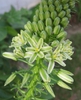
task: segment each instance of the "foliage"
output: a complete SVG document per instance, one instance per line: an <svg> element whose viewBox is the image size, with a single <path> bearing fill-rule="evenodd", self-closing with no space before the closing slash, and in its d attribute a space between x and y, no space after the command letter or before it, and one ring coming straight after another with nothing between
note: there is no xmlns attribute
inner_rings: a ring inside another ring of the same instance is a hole
<svg viewBox="0 0 81 100"><path fill-rule="evenodd" d="M11 85L9 85L6 87L2 86L4 85L4 83L9 76L13 71L17 70L16 66L13 61L13 64L11 64L12 62L11 60L5 59L2 57L2 53L5 51L10 51L10 49L8 49L9 43L10 45L11 39L12 37L17 35L21 28L22 29L23 29L23 25L27 23L28 20L32 20L32 18L31 18L33 14L34 10L36 7L31 9L34 9L32 10L23 9L23 8L20 10L19 11L15 10L16 9L12 7L10 11L5 13L2 15L0 15L0 100L14 100L13 96L14 94L15 93L8 89L11 89Z"/></svg>
<svg viewBox="0 0 81 100"><path fill-rule="evenodd" d="M30 21L26 22L28 23L24 25L25 31L21 30L20 34L19 34L13 38L11 43L10 48L14 48L12 52L4 52L3 55L5 57L18 61L16 60L24 62L29 66L26 70L22 69L11 74L9 78L6 81L4 85L6 86L7 85L17 78L18 78L15 84L13 81L13 89L15 89L16 93L15 98L18 100L46 100L52 98L47 98L48 93L53 97L55 97L55 95L52 89L52 87L55 83L56 84L63 88L71 90L71 86L70 88L67 84L72 84L73 82L73 77L72 79L73 74L70 72L54 65L58 64L64 67L65 65L66 67L65 60L69 59L69 60L73 59L71 57L73 53L73 47L71 46L72 42L69 40L65 40L66 34L65 28L66 28L69 23L69 20L71 16L71 9L74 8L75 4L75 1L73 0L64 0L60 1L60 0L55 1L51 0L42 0L42 2L40 4L38 9L37 9L32 22Z"/></svg>
<svg viewBox="0 0 81 100"><path fill-rule="evenodd" d="M81 22L81 0L78 0L78 3L76 5L76 12L78 19L79 22Z"/></svg>

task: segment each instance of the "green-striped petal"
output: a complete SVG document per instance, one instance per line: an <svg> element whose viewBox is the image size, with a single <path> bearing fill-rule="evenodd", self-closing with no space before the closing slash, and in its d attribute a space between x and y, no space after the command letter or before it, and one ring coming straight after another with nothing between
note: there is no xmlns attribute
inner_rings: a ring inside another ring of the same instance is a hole
<svg viewBox="0 0 81 100"><path fill-rule="evenodd" d="M43 39L41 37L37 44L37 48L41 49L43 45Z"/></svg>
<svg viewBox="0 0 81 100"><path fill-rule="evenodd" d="M37 54L39 58L44 58L44 54L41 50L40 52L37 53L39 54Z"/></svg>
<svg viewBox="0 0 81 100"><path fill-rule="evenodd" d="M52 47L48 46L44 47L41 49L43 52L48 52L52 50Z"/></svg>
<svg viewBox="0 0 81 100"><path fill-rule="evenodd" d="M55 62L53 61L49 61L48 69L47 70L48 74L50 74L52 72L55 65Z"/></svg>
<svg viewBox="0 0 81 100"><path fill-rule="evenodd" d="M35 53L30 57L29 62L29 63L33 63L36 59L37 58L37 54Z"/></svg>

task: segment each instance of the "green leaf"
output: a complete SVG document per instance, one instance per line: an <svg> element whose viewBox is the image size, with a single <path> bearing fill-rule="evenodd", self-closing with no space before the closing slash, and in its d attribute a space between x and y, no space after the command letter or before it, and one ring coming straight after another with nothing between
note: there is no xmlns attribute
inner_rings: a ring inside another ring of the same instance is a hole
<svg viewBox="0 0 81 100"><path fill-rule="evenodd" d="M52 72L55 65L54 61L49 61L49 64L47 70L48 74L50 74Z"/></svg>
<svg viewBox="0 0 81 100"><path fill-rule="evenodd" d="M9 84L10 83L15 79L16 75L15 73L12 73L6 81L4 85L5 86Z"/></svg>
<svg viewBox="0 0 81 100"><path fill-rule="evenodd" d="M42 68L40 70L40 75L43 81L46 82L50 82L50 78L46 71Z"/></svg>
<svg viewBox="0 0 81 100"><path fill-rule="evenodd" d="M4 40L7 36L7 33L6 28L2 27L1 29L0 27L0 41Z"/></svg>
<svg viewBox="0 0 81 100"><path fill-rule="evenodd" d="M17 35L17 31L13 28L11 26L7 26L7 30L8 34L10 34L12 36L16 36Z"/></svg>
<svg viewBox="0 0 81 100"><path fill-rule="evenodd" d="M44 86L50 94L54 97L55 97L55 95L50 85L46 83L44 83Z"/></svg>
<svg viewBox="0 0 81 100"><path fill-rule="evenodd" d="M62 81L58 81L59 82L57 84L61 87L67 89L72 90L69 86Z"/></svg>
<svg viewBox="0 0 81 100"><path fill-rule="evenodd" d="M26 73L23 78L21 85L21 88L25 85L29 78L29 77L28 73Z"/></svg>

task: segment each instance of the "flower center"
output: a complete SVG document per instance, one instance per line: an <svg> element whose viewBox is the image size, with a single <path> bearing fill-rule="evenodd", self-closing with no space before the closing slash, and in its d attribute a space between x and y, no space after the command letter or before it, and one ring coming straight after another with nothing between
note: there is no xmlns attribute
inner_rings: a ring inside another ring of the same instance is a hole
<svg viewBox="0 0 81 100"><path fill-rule="evenodd" d="M39 52L39 49L37 48L34 49L36 50L34 51Z"/></svg>

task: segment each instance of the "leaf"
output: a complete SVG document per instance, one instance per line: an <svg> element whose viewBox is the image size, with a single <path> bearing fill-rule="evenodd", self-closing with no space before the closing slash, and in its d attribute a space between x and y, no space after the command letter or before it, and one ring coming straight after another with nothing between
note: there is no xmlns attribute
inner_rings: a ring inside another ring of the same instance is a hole
<svg viewBox="0 0 81 100"><path fill-rule="evenodd" d="M21 85L21 88L25 85L29 78L29 77L28 73L26 73L23 78Z"/></svg>
<svg viewBox="0 0 81 100"><path fill-rule="evenodd" d="M6 81L4 85L5 86L9 84L10 83L15 79L16 75L15 73L12 73Z"/></svg>
<svg viewBox="0 0 81 100"><path fill-rule="evenodd" d="M67 89L72 90L69 86L62 81L58 81L59 82L57 84L61 87Z"/></svg>
<svg viewBox="0 0 81 100"><path fill-rule="evenodd" d="M4 40L7 36L7 33L6 28L2 27L1 29L0 27L0 41Z"/></svg>
<svg viewBox="0 0 81 100"><path fill-rule="evenodd" d="M49 61L48 69L47 70L47 71L49 75L52 71L55 65L54 61Z"/></svg>
<svg viewBox="0 0 81 100"><path fill-rule="evenodd" d="M17 35L17 31L13 28L11 26L7 26L7 30L8 34L10 34L12 36L16 36Z"/></svg>
<svg viewBox="0 0 81 100"><path fill-rule="evenodd" d="M46 83L44 83L44 85L48 92L54 97L55 97L55 95L50 85Z"/></svg>
<svg viewBox="0 0 81 100"><path fill-rule="evenodd" d="M43 81L46 82L50 82L50 78L46 71L42 68L40 70L40 75Z"/></svg>

